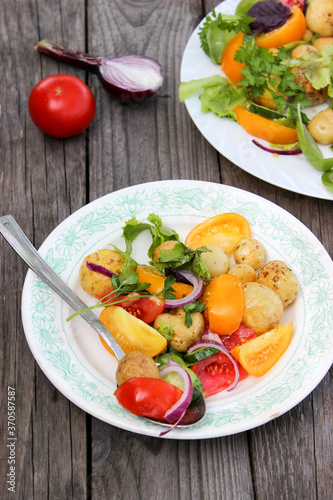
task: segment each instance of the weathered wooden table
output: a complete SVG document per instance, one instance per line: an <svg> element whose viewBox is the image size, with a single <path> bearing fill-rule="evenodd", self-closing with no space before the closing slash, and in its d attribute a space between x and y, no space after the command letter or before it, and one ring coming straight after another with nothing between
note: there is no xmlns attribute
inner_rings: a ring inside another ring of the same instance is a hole
<svg viewBox="0 0 333 500"><path fill-rule="evenodd" d="M128 186L155 180L178 179L199 179L238 187L257 194L283 207L305 224L320 240L331 256L333 251L332 202L299 195L270 185L241 170L216 152L200 134L177 97L182 53L195 26L214 6L214 1L188 0L53 0L45 1L18 0L1 2L1 137L0 196L1 214L12 214L37 248L58 224L79 208L105 194ZM283 499L322 500L329 497L333 489L332 380L329 372L311 395L286 414L256 429L232 436L199 441L174 441L146 437L118 429L86 414L57 391L37 365L28 347L22 327L20 305L22 288L27 268L6 243L1 239L1 396L1 498L37 499L174 499ZM164 84L158 95L138 105L123 105L106 93L97 77L41 56L34 51L35 44L44 37L69 47L99 55L144 54L156 58L163 66ZM59 72L73 74L86 81L92 90L97 104L96 117L87 132L66 140L57 140L46 136L33 125L26 106L30 90L42 77ZM15 388L16 404L15 493L8 491L7 402L7 386Z"/></svg>

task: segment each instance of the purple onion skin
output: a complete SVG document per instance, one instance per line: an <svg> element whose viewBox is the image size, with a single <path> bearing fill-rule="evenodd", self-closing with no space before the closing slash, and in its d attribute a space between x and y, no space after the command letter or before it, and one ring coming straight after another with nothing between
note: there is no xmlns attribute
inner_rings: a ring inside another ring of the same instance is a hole
<svg viewBox="0 0 333 500"><path fill-rule="evenodd" d="M293 150L280 150L276 149L276 150L265 146L261 144L257 141L256 140L252 140L253 144L254 144L258 147L267 152L274 154L284 155L288 156L293 155L297 155L302 153L302 150L298 148L297 148Z"/></svg>
<svg viewBox="0 0 333 500"><path fill-rule="evenodd" d="M103 74L103 70L107 62L121 60L129 56L124 56L113 58L97 57L91 56L83 52L66 49L59 44L46 40L41 40L36 46L37 52L44 54L58 61L72 65L93 73L97 74L102 83L108 92L123 103L137 103L142 101L153 95L160 90L163 82L163 78L161 72L161 67L158 62L151 58L143 56L135 56L141 61L145 61L149 64L155 65L156 73L160 79L160 85L150 88L142 90L129 89L108 80Z"/></svg>

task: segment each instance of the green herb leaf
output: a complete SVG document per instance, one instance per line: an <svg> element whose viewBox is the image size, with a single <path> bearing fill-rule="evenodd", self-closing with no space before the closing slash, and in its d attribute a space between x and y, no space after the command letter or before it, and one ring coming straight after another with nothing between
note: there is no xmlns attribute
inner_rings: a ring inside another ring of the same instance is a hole
<svg viewBox="0 0 333 500"><path fill-rule="evenodd" d="M198 301L194 301L182 307L185 312L185 325L188 329L192 324L192 319L191 315L197 312L201 312L205 309L206 305L205 304Z"/></svg>
<svg viewBox="0 0 333 500"><path fill-rule="evenodd" d="M215 64L220 64L222 54L225 47L230 40L239 32L250 33L249 24L254 19L244 16L232 15L228 15L220 13L217 16L214 9L211 16L207 16L203 25L199 31L199 35L202 48Z"/></svg>

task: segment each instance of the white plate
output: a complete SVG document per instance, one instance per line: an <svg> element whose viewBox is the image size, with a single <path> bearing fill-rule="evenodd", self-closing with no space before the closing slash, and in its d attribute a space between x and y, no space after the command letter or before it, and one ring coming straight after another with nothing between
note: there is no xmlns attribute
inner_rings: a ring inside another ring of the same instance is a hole
<svg viewBox="0 0 333 500"><path fill-rule="evenodd" d="M216 150L245 171L269 183L296 193L329 200L333 200L333 193L322 185L321 177L322 173L309 164L304 155L290 156L275 156L260 149L252 143L254 137L248 134L240 125L226 118L220 118L212 113L201 113L201 102L197 94L192 94L185 102L188 111L193 121L201 133ZM184 51L181 68L181 81L183 82L218 74L224 75L219 65L213 63L200 47L199 28L204 24L204 19L195 30L191 36ZM215 8L217 13L221 12L233 15L240 0L226 0ZM324 109L325 105L306 110L309 117ZM321 147L324 157L331 157L332 153L327 146Z"/></svg>
<svg viewBox="0 0 333 500"><path fill-rule="evenodd" d="M89 204L70 216L53 231L40 248L40 252L68 285L88 304L95 302L79 286L79 266L86 255L111 243L124 249L124 241L121 235L125 221L134 216L141 222L152 212L160 215L165 225L176 229L183 242L190 229L203 220L220 213L233 211L242 214L250 223L253 235L262 241L267 251L267 261L275 258L283 260L292 268L300 283L300 293L295 303L286 310L282 321L294 321L294 329L291 345L276 366L263 378L248 377L231 393L224 392L207 399L207 414L202 422L188 429L175 429L165 438L178 439L201 439L233 434L258 426L286 412L308 395L322 379L332 364L333 352L332 314L333 310L332 261L321 244L303 224L278 206L253 194L232 187L198 181L180 180L156 182L134 186L109 194ZM29 269L24 285L22 303L23 324L28 343L37 362L51 382L71 401L90 414L117 427L149 436L158 436L161 428L131 414L120 407L114 396L116 362L102 346L95 331L79 317L67 323L66 321L72 310ZM142 233L134 245L134 258L141 263L147 262L146 252L151 241L149 234Z"/></svg>

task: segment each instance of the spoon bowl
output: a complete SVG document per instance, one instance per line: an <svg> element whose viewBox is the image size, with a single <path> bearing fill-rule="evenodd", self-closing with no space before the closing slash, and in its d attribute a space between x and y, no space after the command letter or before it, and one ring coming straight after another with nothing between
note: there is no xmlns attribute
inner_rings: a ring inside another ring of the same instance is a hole
<svg viewBox="0 0 333 500"><path fill-rule="evenodd" d="M16 252L33 271L69 305L77 312L84 310L87 306L63 281L47 263L33 246L15 220L11 215L0 217L0 231L4 237ZM102 338L115 355L119 362L126 354L110 332L91 310L81 313L81 317L89 323ZM176 426L190 426L202 419L206 411L205 401L202 395L192 402L186 411L185 415ZM168 427L173 429L173 425L161 421L145 418L154 423Z"/></svg>

